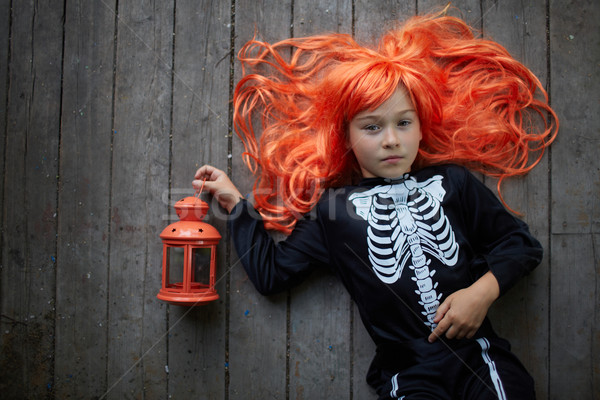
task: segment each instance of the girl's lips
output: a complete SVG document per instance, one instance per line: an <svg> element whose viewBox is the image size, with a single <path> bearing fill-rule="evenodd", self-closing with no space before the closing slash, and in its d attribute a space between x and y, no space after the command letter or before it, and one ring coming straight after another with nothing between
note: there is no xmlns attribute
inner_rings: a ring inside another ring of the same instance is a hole
<svg viewBox="0 0 600 400"><path fill-rule="evenodd" d="M402 160L404 158L401 156L390 156L385 158L384 157L383 161L393 162Z"/></svg>

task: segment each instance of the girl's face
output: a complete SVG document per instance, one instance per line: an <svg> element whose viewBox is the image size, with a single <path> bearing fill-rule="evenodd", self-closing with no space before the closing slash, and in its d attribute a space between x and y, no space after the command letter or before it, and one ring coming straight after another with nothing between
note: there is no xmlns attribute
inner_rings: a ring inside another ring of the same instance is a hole
<svg viewBox="0 0 600 400"><path fill-rule="evenodd" d="M393 95L376 109L363 111L357 114L349 123L348 143L354 153L362 172L364 178L380 177L387 178L395 178L409 172L418 152L420 141L422 137L418 115L414 106L405 89L399 88Z"/></svg>

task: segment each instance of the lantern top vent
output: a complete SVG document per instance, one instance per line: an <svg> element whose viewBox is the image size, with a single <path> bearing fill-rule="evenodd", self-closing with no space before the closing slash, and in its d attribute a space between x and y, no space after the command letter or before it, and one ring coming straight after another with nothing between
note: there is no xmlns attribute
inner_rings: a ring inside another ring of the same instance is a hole
<svg viewBox="0 0 600 400"><path fill-rule="evenodd" d="M174 207L180 220L167 226L160 235L162 239L170 242L174 241L191 244L206 244L217 243L222 237L214 227L202 221L206 215L209 208L208 204L196 197L186 197L175 203Z"/></svg>
<svg viewBox="0 0 600 400"><path fill-rule="evenodd" d="M175 203L174 208L181 221L199 221L203 220L207 213L209 208L208 204L197 197L191 196L182 199Z"/></svg>

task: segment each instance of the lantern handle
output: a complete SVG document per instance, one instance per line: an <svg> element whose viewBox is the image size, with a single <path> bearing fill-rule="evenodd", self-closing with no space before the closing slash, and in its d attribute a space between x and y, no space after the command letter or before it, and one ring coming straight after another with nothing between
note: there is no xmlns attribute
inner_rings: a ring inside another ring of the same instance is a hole
<svg viewBox="0 0 600 400"><path fill-rule="evenodd" d="M206 180L206 178L204 178L202 182L202 184L199 190L199 191L196 192L196 200L199 200L205 184Z"/></svg>

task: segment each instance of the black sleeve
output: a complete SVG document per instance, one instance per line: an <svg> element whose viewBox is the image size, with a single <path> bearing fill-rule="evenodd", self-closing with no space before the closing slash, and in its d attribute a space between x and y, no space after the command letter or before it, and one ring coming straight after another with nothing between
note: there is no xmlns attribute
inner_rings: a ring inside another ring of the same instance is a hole
<svg viewBox="0 0 600 400"><path fill-rule="evenodd" d="M264 227L263 221L259 214L247 200L241 200L231 212L228 223L236 252L250 279L258 291L264 295L274 294L288 289L301 282L317 266L328 264L328 254L325 239L320 224L316 218L306 218L298 221L290 236L279 242L274 241Z"/></svg>
<svg viewBox="0 0 600 400"><path fill-rule="evenodd" d="M465 169L465 177L462 195L463 211L466 221L469 226L469 239L473 248L485 262L498 281L501 295L513 286L518 280L538 266L543 256L543 250L540 244L530 233L527 225L507 211L491 190Z"/></svg>

